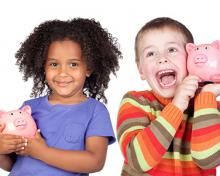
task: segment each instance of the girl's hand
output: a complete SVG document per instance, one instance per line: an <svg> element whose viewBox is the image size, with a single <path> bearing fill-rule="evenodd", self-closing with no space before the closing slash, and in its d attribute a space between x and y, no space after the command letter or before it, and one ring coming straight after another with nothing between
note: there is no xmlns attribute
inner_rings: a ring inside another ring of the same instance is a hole
<svg viewBox="0 0 220 176"><path fill-rule="evenodd" d="M0 154L8 154L10 153L19 151L24 149L24 147L26 144L26 142L24 138L20 136L8 134L3 134L2 132L5 126L4 124L0 124Z"/></svg>
<svg viewBox="0 0 220 176"><path fill-rule="evenodd" d="M193 75L188 75L190 76L185 77L181 84L177 87L174 97L172 101L172 103L176 106L183 112L188 106L190 99L194 97L195 95L195 93L198 87L199 78L198 77Z"/></svg>
<svg viewBox="0 0 220 176"><path fill-rule="evenodd" d="M35 135L34 138L31 138L27 139L27 144L24 149L25 150L22 150L18 152L16 152L16 154L23 155L27 155L37 159L39 159L41 154L46 151L46 150L48 147L41 135L39 130L38 130Z"/></svg>
<svg viewBox="0 0 220 176"><path fill-rule="evenodd" d="M201 91L202 92L209 92L213 93L216 97L220 95L220 83L216 84L214 83L212 84L208 84L203 87Z"/></svg>

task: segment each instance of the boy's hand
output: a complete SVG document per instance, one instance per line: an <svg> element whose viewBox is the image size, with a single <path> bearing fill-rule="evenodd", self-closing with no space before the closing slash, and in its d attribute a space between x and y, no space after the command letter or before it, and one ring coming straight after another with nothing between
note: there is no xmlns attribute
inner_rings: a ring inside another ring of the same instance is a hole
<svg viewBox="0 0 220 176"><path fill-rule="evenodd" d="M193 75L188 75L190 76L185 77L181 84L177 87L174 97L172 101L173 104L179 108L182 112L188 107L189 101L192 97L193 98L198 87L199 78L198 77Z"/></svg>
<svg viewBox="0 0 220 176"><path fill-rule="evenodd" d="M4 124L0 124L0 154L8 154L14 152L16 152L20 150L23 150L25 145L25 139L23 137L15 135L7 134L3 134L2 132L5 126Z"/></svg>
<svg viewBox="0 0 220 176"><path fill-rule="evenodd" d="M214 84L208 84L203 87L201 91L202 92L209 92L213 93L216 97L220 95L220 84L218 83L219 84L212 83Z"/></svg>
<svg viewBox="0 0 220 176"><path fill-rule="evenodd" d="M18 152L16 152L16 154L23 155L27 155L33 157L37 159L40 159L40 155L44 153L48 147L46 143L42 137L39 131L37 131L34 138L27 139L27 144L24 149L25 150L22 150Z"/></svg>

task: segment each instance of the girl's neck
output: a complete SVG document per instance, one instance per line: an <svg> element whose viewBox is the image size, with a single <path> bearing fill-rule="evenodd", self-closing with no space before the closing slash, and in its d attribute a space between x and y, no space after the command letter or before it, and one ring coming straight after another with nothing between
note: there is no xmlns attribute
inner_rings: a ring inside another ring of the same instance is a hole
<svg viewBox="0 0 220 176"><path fill-rule="evenodd" d="M87 97L83 94L78 96L66 97L57 96L53 94L52 94L48 96L48 100L50 104L54 105L59 104L69 105L70 104L77 104L87 100Z"/></svg>

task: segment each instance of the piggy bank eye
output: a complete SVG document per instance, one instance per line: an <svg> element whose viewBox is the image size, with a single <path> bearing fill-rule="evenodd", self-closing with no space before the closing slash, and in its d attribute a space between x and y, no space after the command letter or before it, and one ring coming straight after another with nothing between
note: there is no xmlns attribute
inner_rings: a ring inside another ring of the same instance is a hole
<svg viewBox="0 0 220 176"><path fill-rule="evenodd" d="M199 50L199 47L197 47L196 50Z"/></svg>
<svg viewBox="0 0 220 176"><path fill-rule="evenodd" d="M13 115L13 113L10 113L10 115Z"/></svg>
<svg viewBox="0 0 220 176"><path fill-rule="evenodd" d="M205 49L207 50L208 48L206 45Z"/></svg>
<svg viewBox="0 0 220 176"><path fill-rule="evenodd" d="M21 114L23 112L20 111L19 113Z"/></svg>

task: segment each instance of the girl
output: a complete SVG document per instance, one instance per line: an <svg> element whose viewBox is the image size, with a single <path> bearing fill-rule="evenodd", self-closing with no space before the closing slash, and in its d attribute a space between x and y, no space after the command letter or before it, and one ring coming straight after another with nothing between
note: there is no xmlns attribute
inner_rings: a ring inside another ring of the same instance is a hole
<svg viewBox="0 0 220 176"><path fill-rule="evenodd" d="M38 98L30 100L24 102L24 105L30 105L32 108L32 115L41 131L37 133L33 139L22 140L16 138L15 147L14 151L18 154L15 160L11 155L2 154L0 158L4 158L4 165L0 164L2 168L11 171L9 176L28 176L32 175L39 176L45 175L64 176L85 176L92 172L96 172L102 169L105 162L107 149L107 145L113 143L115 139L108 111L104 105L99 101L107 102L104 92L108 86L110 78L110 73L115 74L119 68L118 61L121 56L116 39L109 33L101 27L100 23L94 20L77 18L76 19L65 21L56 20L44 22L34 29L34 30L21 46L16 54L17 62L20 71L23 72L25 82L29 78L33 78L34 83L31 95ZM0 138L0 143L4 143L4 141ZM46 96L39 96L46 93Z"/></svg>

